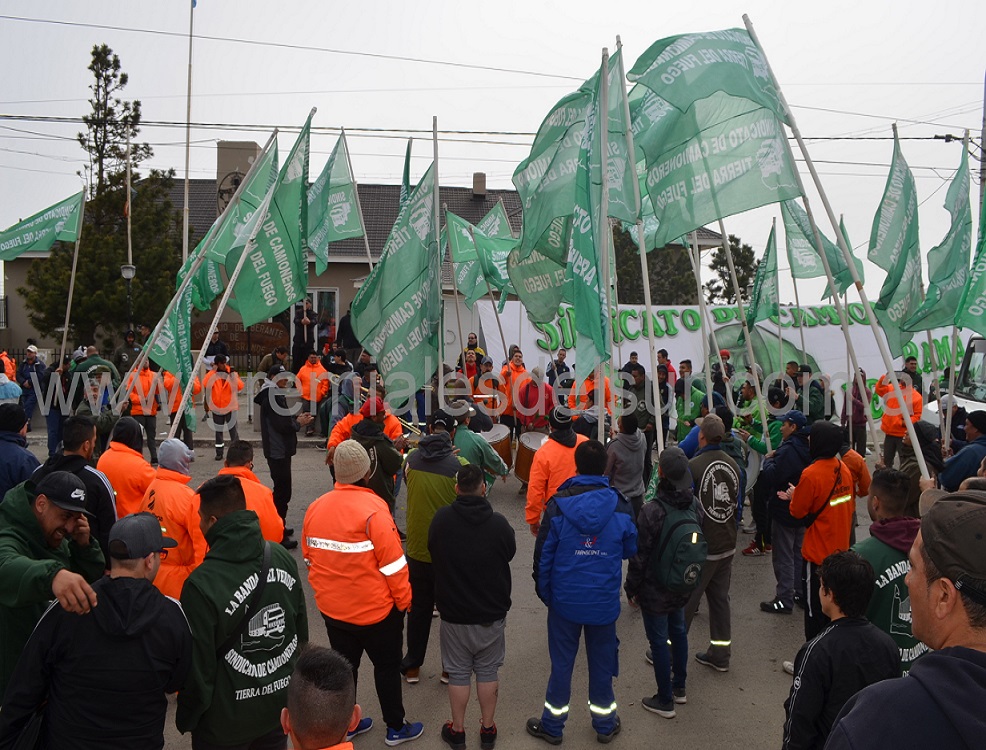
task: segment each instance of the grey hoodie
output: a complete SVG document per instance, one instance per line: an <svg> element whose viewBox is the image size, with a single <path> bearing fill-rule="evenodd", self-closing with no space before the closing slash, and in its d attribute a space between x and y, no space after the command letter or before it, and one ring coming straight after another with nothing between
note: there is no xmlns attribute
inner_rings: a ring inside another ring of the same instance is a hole
<svg viewBox="0 0 986 750"><path fill-rule="evenodd" d="M645 491L643 475L646 447L646 441L642 433L638 430L633 433L618 433L607 447L608 456L606 475L610 480L611 486L623 492L628 498L643 495Z"/></svg>

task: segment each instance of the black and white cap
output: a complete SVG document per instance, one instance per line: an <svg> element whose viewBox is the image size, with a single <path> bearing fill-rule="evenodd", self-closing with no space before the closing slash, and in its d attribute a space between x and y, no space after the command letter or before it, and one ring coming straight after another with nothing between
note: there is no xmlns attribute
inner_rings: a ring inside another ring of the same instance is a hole
<svg viewBox="0 0 986 750"><path fill-rule="evenodd" d="M54 505L64 510L77 513L83 513L92 516L85 508L86 494L86 488L81 479L71 473L63 471L54 471L43 477L35 486L36 495L43 495Z"/></svg>

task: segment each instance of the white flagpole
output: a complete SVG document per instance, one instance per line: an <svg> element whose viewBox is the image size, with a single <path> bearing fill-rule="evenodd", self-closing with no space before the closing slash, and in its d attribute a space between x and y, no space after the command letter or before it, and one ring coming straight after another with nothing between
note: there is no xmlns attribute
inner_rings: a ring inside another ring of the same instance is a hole
<svg viewBox="0 0 986 750"><path fill-rule="evenodd" d="M709 366L710 357L708 347L710 338L714 350L715 356L720 365L720 371L725 378L726 370L713 322L710 317L704 295L701 280L701 259L697 236L697 231L692 231L692 244L695 256L689 255L696 280L699 300L700 318L704 328L708 327L708 337L703 333L703 373L706 381L707 395L712 391L712 383L711 372L705 373L705 367ZM710 411L714 411L713 400L710 396L708 402Z"/></svg>
<svg viewBox="0 0 986 750"><path fill-rule="evenodd" d="M852 255L838 226L835 215L807 149L793 114L760 43L756 33L748 16L744 13L743 20L749 34L763 55L765 63L776 88L779 99L806 163L836 236L838 246L842 252L857 289L866 314L871 326L888 374L894 372L893 361L885 336L881 336L876 324L875 313L856 270ZM900 408L905 416L909 413L903 392L896 378L892 378L892 386ZM923 478L928 479L930 476L923 453L919 448L914 453ZM908 417L903 420L913 446L920 446L913 424Z"/></svg>
<svg viewBox="0 0 986 750"><path fill-rule="evenodd" d="M605 321L604 334L609 340L611 353L613 336L610 316L609 251L611 232L608 219L608 75L609 54L607 48L603 48L600 75L597 127L599 136L601 183L598 223L600 233L601 247L596 248L597 259L601 260L601 278L597 279L601 300L604 306L603 312ZM605 444L606 440L605 421L607 405L605 394L605 373L602 360L600 358L596 383L597 406L599 410L598 435L599 442Z"/></svg>
<svg viewBox="0 0 986 750"><path fill-rule="evenodd" d="M449 248L449 255L454 296L454 304L458 338L458 345L459 353L455 361L456 367L461 359L464 373L465 370L464 350L463 341L464 341L461 320L461 316L458 303L459 299L455 264L452 260L451 255L451 240L449 236L448 221L446 221L446 231L447 241ZM440 234L439 239L441 263L440 266L444 264L444 254L441 249ZM442 211L447 213L447 204L442 204Z"/></svg>
<svg viewBox="0 0 986 750"><path fill-rule="evenodd" d="M954 392L958 337L959 333L957 327L953 325L952 331L951 352L951 357L949 369L949 381L948 386L949 402ZM950 448L952 423L952 411L950 403L945 419L945 431L943 444L946 451ZM935 384L938 385L939 403L939 413L941 410L941 400L942 396L941 391L940 384Z"/></svg>
<svg viewBox="0 0 986 750"><path fill-rule="evenodd" d="M193 281L196 274L207 259L206 254L206 246L193 262L188 272L170 301L134 364L125 375L121 374L122 382L114 397L117 401L124 388L123 398L127 398L129 391L127 384L130 374L139 370L142 366L166 321L184 292ZM261 157L256 158L244 178L237 187L232 198L221 215L215 223L218 223L229 208L235 204L247 184L257 164L261 161L263 156L276 140L279 129L275 128L261 152Z"/></svg>
<svg viewBox="0 0 986 750"><path fill-rule="evenodd" d="M183 216L182 255L183 263L187 261L189 250L189 234L190 212L189 202L190 142L191 96L192 86L192 50L194 13L195 1L191 0L189 4L188 64L186 100L186 128L184 193Z"/></svg>
<svg viewBox="0 0 986 750"><path fill-rule="evenodd" d="M719 226L722 245L726 258L730 275L737 307L737 313L740 320L745 340L747 355L751 364L751 375L753 382L759 409L759 414L763 428L763 436L769 453L773 449L767 426L767 418L765 404L759 378L756 373L756 369L752 365L756 364L750 330L747 323L741 296L741 292L723 220L719 218ZM732 389L731 384L727 389L727 406L733 407ZM728 425L725 429L730 430L733 425ZM725 367L721 375L726 376Z"/></svg>
<svg viewBox="0 0 986 750"><path fill-rule="evenodd" d="M491 287L485 276L483 278L488 290L488 294L495 317L505 356L508 352L507 346L499 312L498 310L497 303L493 295Z"/></svg>
<svg viewBox="0 0 986 750"><path fill-rule="evenodd" d="M440 407L444 405L444 337L445 333L444 322L444 305L442 295L442 286L441 275L442 263L440 235L440 201L437 122L437 116L433 116L433 217L433 231L437 246L436 253L439 257L438 262L439 324L438 347L438 398Z"/></svg>
<svg viewBox="0 0 986 750"><path fill-rule="evenodd" d="M67 303L60 354L57 366L61 367L65 357L74 291L81 238L83 229L86 201L85 189L83 189L82 195L82 199L79 211L77 236L74 249Z"/></svg>
<svg viewBox="0 0 986 750"><path fill-rule="evenodd" d="M656 345L653 329L652 298L644 226L639 214L642 203L639 182L635 175L633 180L635 204L638 210L637 229L638 245L645 309L647 337L651 366L651 381L654 407L657 420L655 428L659 456L664 450L663 419L665 407L662 403L660 388L656 375L657 360ZM635 149L631 127L626 130L628 157L632 168L635 162ZM631 122L626 88L621 75L621 94L626 122ZM622 50L621 40L618 35L616 41L618 50ZM620 64L623 64L621 55Z"/></svg>
<svg viewBox="0 0 986 750"><path fill-rule="evenodd" d="M346 154L350 178L353 188L361 224L363 228L363 236L366 253L370 271L372 272L374 266L366 230L366 226L363 215L357 182L355 176L347 143L344 128L340 128L341 132L340 139L341 137Z"/></svg>
<svg viewBox="0 0 986 750"><path fill-rule="evenodd" d="M794 276L792 270L792 277L797 315L798 328L800 339L802 355L806 356L807 354L804 332L804 314L800 304L797 279ZM803 364L804 360L802 356L802 361L798 364Z"/></svg>

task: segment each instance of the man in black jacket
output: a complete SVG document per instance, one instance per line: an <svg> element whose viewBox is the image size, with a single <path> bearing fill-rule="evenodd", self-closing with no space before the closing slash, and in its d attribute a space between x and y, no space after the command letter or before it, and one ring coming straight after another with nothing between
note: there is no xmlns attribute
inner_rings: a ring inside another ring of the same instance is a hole
<svg viewBox="0 0 986 750"><path fill-rule="evenodd" d="M292 375L283 365L275 365L268 373L267 378L253 400L260 408L262 447L269 469L273 485L274 504L285 525L283 544L289 549L297 548L297 541L289 538L295 530L286 524L286 515L292 492L291 460L297 450L297 434L301 427L310 424L314 417L310 414L299 414L288 407L285 391Z"/></svg>
<svg viewBox="0 0 986 750"><path fill-rule="evenodd" d="M515 533L506 518L493 510L486 498L485 478L480 466L468 465L459 469L456 479L456 498L452 505L437 509L427 537L435 578L435 599L441 618L440 641L444 671L448 674L452 719L442 728L442 738L454 748L465 746L464 718L470 694L471 673L475 673L481 716L480 740L483 750L493 749L497 734L494 719L498 689L498 672L505 655L505 617L511 605L511 577L509 565L516 551Z"/></svg>
<svg viewBox="0 0 986 750"><path fill-rule="evenodd" d="M888 635L865 619L865 613L875 586L872 566L855 551L843 551L830 554L821 565L819 594L823 611L831 622L820 634L803 645L795 659L794 678L789 698L785 703L786 718L783 735L782 750L811 750L823 748L834 721L845 703L860 690L873 683L898 677L900 673L900 657L895 643Z"/></svg>
<svg viewBox="0 0 986 750"><path fill-rule="evenodd" d="M110 747L164 748L163 732L168 703L165 694L182 689L191 664L192 635L180 605L159 592L152 584L167 548L176 546L175 540L162 536L160 524L152 514L140 513L121 518L110 534L111 573L92 584L100 604L84 617L55 606L49 608L36 627L19 660L0 713L0 747L11 747L36 710L45 704L40 747L70 746L83 750Z"/></svg>
<svg viewBox="0 0 986 750"><path fill-rule="evenodd" d="M43 477L54 471L64 471L76 475L86 487L85 506L90 515L90 530L103 550L107 550L110 531L117 519L114 489L105 474L90 465L97 442L96 426L93 418L86 416L73 416L66 419L63 426L63 450L50 457L43 465L37 468L30 479L36 486Z"/></svg>

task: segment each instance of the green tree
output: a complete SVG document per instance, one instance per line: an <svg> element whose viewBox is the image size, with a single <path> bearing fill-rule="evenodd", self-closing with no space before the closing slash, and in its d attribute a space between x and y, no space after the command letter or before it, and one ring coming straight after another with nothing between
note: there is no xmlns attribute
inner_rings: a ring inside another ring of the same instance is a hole
<svg viewBox="0 0 986 750"><path fill-rule="evenodd" d="M713 251L710 268L715 276L704 285L707 296L707 302L714 303L732 304L736 301L726 256L723 249L720 245ZM748 301L750 289L754 279L759 261L756 260L753 248L747 244L742 244L740 238L734 235L727 235L743 302Z"/></svg>
<svg viewBox="0 0 986 750"><path fill-rule="evenodd" d="M697 289L686 249L676 246L672 246L650 252L647 259L653 305L697 305ZM628 233L617 227L614 232L614 243L619 301L623 304L643 305L644 301L639 251Z"/></svg>
<svg viewBox="0 0 986 750"><path fill-rule="evenodd" d="M89 103L92 110L82 118L87 130L77 136L89 160L85 170L88 187L70 325L70 338L77 343L93 344L101 333L106 347L127 327L127 292L120 268L127 263L126 182L126 143L131 140L131 163L136 166L153 155L150 146L136 143L141 117L140 101L124 101L120 96L128 81L117 55L105 44L92 48L90 70L94 75ZM153 325L163 312L172 295L180 258L181 219L167 196L174 172L153 170L143 179L132 169L133 192L131 203L133 262L137 270L132 285L133 320ZM57 243L48 259L34 263L28 271L26 286L17 290L25 299L32 325L45 336L53 336L64 323L74 245Z"/></svg>

